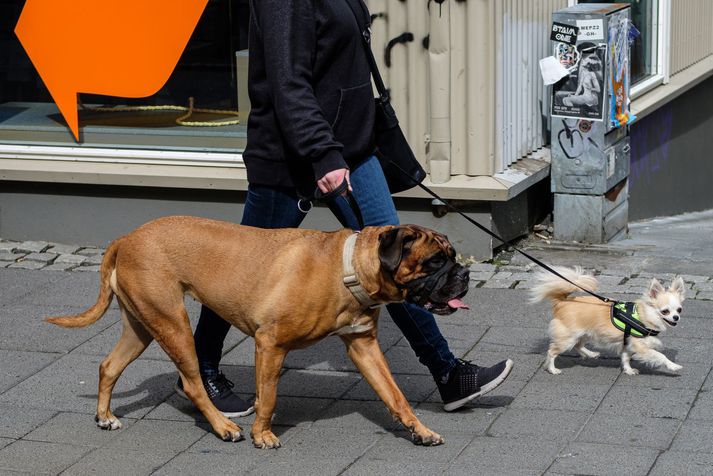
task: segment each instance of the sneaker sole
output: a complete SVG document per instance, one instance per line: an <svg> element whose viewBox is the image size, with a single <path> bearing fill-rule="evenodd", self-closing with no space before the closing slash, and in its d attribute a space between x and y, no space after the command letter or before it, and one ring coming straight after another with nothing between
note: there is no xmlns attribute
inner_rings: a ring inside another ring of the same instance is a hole
<svg viewBox="0 0 713 476"><path fill-rule="evenodd" d="M501 374L489 383L482 387L480 391L467 397L444 405L444 410L448 412L453 411L463 406L474 399L483 395L491 391L497 387L507 378L511 371L514 364L512 360L507 359L505 368Z"/></svg>
<svg viewBox="0 0 713 476"><path fill-rule="evenodd" d="M229 418L234 418L248 416L254 412L254 406L250 406L247 410L240 412L220 412L225 416ZM190 400L182 389L177 385L175 385L174 388L178 395L183 398L190 401Z"/></svg>

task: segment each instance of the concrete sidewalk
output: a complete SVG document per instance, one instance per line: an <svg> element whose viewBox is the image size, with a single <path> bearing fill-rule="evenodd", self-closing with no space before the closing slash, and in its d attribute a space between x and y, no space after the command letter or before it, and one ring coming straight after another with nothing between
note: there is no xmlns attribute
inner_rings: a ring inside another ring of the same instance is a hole
<svg viewBox="0 0 713 476"><path fill-rule="evenodd" d="M40 270L0 268L0 473L69 474L441 474L528 475L555 474L713 474L713 317L713 303L705 296L713 274L712 216L699 215L632 226L632 239L605 247L588 248L531 242L533 252L554 264L581 264L622 281L605 280L608 293L617 298L635 297L612 293L642 289L650 275L686 274L691 299L685 302L682 324L663 335L664 353L685 368L677 375L643 369L641 376L623 376L613 355L593 362L571 355L558 360L563 375L552 376L541 370L547 343L548 305L527 305L528 268L515 256L506 267L473 272L475 285L466 298L472 309L438 320L455 354L485 366L507 357L516 361L513 373L501 387L459 412L443 412L433 381L387 315L380 321L380 340L395 377L423 422L446 438L446 445L432 448L414 447L349 361L339 340L330 338L313 347L289 354L280 383L275 427L284 447L275 451L255 450L249 442L224 443L212 434L201 416L174 392L176 369L155 343L125 371L114 392L113 409L125 425L118 431L101 431L93 424L99 363L118 339L120 326L115 305L99 322L85 329L61 329L42 322L43 317L80 311L93 304L99 285L92 261L80 271L51 271L46 261ZM253 340L232 329L225 347L224 371L246 397L253 396ZM235 420L248 431L253 417ZM197 316L197 304L188 300L189 315ZM2 242L8 255L18 248Z"/></svg>

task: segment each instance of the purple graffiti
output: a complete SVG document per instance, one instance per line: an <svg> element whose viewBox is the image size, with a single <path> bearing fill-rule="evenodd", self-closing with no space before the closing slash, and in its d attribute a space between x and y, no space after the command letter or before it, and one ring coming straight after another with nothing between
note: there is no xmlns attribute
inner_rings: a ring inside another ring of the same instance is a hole
<svg viewBox="0 0 713 476"><path fill-rule="evenodd" d="M668 103L640 121L632 125L630 137L631 145L630 181L632 187L640 181L646 185L650 183L653 176L663 169L669 160L669 146L673 124L673 113L672 104Z"/></svg>

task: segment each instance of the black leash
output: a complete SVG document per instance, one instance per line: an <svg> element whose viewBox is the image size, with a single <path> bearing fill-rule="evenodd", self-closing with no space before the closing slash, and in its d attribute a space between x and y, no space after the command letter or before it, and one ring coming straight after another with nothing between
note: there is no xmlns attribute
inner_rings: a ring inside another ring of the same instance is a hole
<svg viewBox="0 0 713 476"><path fill-rule="evenodd" d="M482 231L518 252L539 266L590 295L604 302L608 303L613 301L579 285L567 278L545 263L522 250L509 241L501 237L462 212L454 206L434 192L429 188L421 183L414 181L414 185L416 185L433 197L441 202L450 210L460 215ZM402 169L399 165L392 161L391 163L406 176L410 177L408 173Z"/></svg>

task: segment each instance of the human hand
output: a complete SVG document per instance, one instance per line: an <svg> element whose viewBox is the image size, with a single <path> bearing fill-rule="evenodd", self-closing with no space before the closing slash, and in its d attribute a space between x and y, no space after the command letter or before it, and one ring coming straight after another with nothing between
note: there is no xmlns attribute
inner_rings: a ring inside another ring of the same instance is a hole
<svg viewBox="0 0 713 476"><path fill-rule="evenodd" d="M348 190L352 192L352 189L349 178L349 169L345 168L334 170L324 175L322 178L317 181L317 185L321 192L325 194L325 195L338 188L343 182L345 179L347 182ZM345 195L346 191L342 194Z"/></svg>

